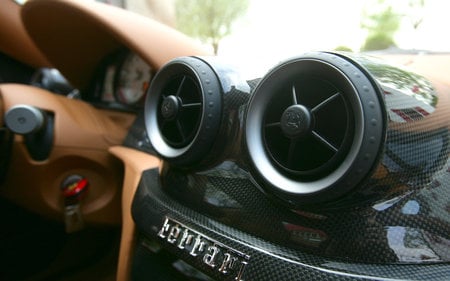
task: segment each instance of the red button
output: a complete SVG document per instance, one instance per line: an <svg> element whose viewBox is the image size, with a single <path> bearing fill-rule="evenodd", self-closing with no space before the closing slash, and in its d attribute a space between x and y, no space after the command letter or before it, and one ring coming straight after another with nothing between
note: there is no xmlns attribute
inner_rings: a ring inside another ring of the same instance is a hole
<svg viewBox="0 0 450 281"><path fill-rule="evenodd" d="M82 178L76 182L71 184L63 189L63 193L64 197L68 198L69 197L73 197L77 196L87 189L88 185L88 180L84 178Z"/></svg>

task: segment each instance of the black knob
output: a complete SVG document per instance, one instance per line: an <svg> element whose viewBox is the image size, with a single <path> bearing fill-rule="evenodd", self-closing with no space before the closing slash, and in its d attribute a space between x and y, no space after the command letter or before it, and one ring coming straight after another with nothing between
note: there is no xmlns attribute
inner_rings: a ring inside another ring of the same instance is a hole
<svg viewBox="0 0 450 281"><path fill-rule="evenodd" d="M178 97L174 96L175 95L171 95L163 99L163 101L161 107L161 113L162 117L166 120L174 120L177 116L181 108L181 102Z"/></svg>
<svg viewBox="0 0 450 281"><path fill-rule="evenodd" d="M310 112L307 108L302 105L293 105L286 109L282 114L280 122L282 131L284 135L290 138L298 138L307 134L311 130L312 126L312 116Z"/></svg>

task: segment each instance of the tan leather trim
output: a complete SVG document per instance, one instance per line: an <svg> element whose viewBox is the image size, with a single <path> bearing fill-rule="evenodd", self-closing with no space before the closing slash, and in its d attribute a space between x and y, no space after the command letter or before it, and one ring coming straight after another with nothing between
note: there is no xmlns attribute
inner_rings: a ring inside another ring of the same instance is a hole
<svg viewBox="0 0 450 281"><path fill-rule="evenodd" d="M396 64L405 66L409 69L416 73L420 74L430 79L437 81L441 83L445 83L450 87L450 80L448 75L448 71L450 68L450 54L445 54L409 55L380 55L380 57L388 61Z"/></svg>
<svg viewBox="0 0 450 281"><path fill-rule="evenodd" d="M160 163L158 159L148 154L128 148L118 146L108 149L111 153L123 161L125 168L125 174L122 192L122 232L117 274L117 280L129 280L130 276L135 237L135 225L131 215L131 207L132 201L143 171L151 168L158 167L159 163Z"/></svg>
<svg viewBox="0 0 450 281"><path fill-rule="evenodd" d="M27 33L20 17L20 12L21 6L18 5L11 0L0 0L0 38L2 38L0 46L0 50L4 53L24 63L35 67L50 66L50 64L34 44L33 42Z"/></svg>
<svg viewBox="0 0 450 281"><path fill-rule="evenodd" d="M23 143L15 141L13 146L10 163L5 182L0 190L0 195L25 208L48 218L62 221L64 204L63 197L59 187L67 176L77 174L89 179L89 188L82 201L81 208L85 221L89 224L120 224L121 220L120 202L123 165L106 151L57 147L53 149L49 159L43 162L36 162L31 159Z"/></svg>
<svg viewBox="0 0 450 281"><path fill-rule="evenodd" d="M4 111L15 105L22 104L31 105L50 112L54 114L54 145L48 160L37 162L32 159L24 145L22 136L16 136L14 141L9 168L5 182L0 190L0 195L28 209L47 217L59 220L63 220L63 200L60 188L62 181L69 175L78 174L87 178L90 184L90 188L83 200L82 211L87 222L91 224L119 224L121 220L121 210L120 206L123 170L123 164L108 152L109 147L121 144L135 116L131 114L97 109L82 101L69 99L63 96L56 95L44 90L29 86L13 84L2 84L0 88L0 94L3 98Z"/></svg>
<svg viewBox="0 0 450 281"><path fill-rule="evenodd" d="M85 102L78 100L69 99L63 96L54 94L42 89L26 85L12 84L4 84L0 86L0 92L3 96L5 111L14 105L23 104L34 106L47 111L52 112L55 116L55 129L54 146L92 149L100 149L107 150L109 146L120 144L124 138L135 117L133 114L123 113L105 110L100 110Z"/></svg>
<svg viewBox="0 0 450 281"><path fill-rule="evenodd" d="M173 58L180 56L193 55L204 55L209 54L196 42L184 35L166 26L148 18L111 6L92 1L60 0L31 0L22 8L22 16L25 26L41 51L47 55L49 59L74 86L81 88L86 88L100 60L106 55L121 46L125 46L135 51L146 61L157 69Z"/></svg>

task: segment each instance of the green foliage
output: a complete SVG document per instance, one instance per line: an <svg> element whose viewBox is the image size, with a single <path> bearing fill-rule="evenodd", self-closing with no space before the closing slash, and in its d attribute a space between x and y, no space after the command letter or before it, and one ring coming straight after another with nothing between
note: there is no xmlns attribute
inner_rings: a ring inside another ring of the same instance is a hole
<svg viewBox="0 0 450 281"><path fill-rule="evenodd" d="M382 33L375 33L373 34L368 36L365 41L364 44L361 48L361 50L365 51L376 50L383 50L396 45L393 39L390 35Z"/></svg>
<svg viewBox="0 0 450 281"><path fill-rule="evenodd" d="M397 32L400 26L401 19L401 15L394 11L391 5L386 5L385 1L379 0L375 6L376 7L381 8L379 11L368 14L365 14L364 18L362 21L361 26L368 31L368 35L364 44L361 49L364 51L371 50L376 50L385 49L392 46L396 46L394 38L395 33Z"/></svg>
<svg viewBox="0 0 450 281"><path fill-rule="evenodd" d="M247 12L248 4L248 0L177 0L176 3L177 25L178 29L189 35L200 39L203 41L212 45L216 54L217 54L219 43L222 38L230 34L233 22Z"/></svg>
<svg viewBox="0 0 450 281"><path fill-rule="evenodd" d="M345 46L338 46L333 50L337 51L352 52L354 51L349 47Z"/></svg>
<svg viewBox="0 0 450 281"><path fill-rule="evenodd" d="M362 27L368 30L370 35L376 33L382 33L387 36L392 37L399 28L400 24L401 16L393 10L394 9L390 6L385 7L380 13L370 14L362 24Z"/></svg>
<svg viewBox="0 0 450 281"><path fill-rule="evenodd" d="M405 16L410 20L412 25L415 30L417 30L423 21L424 17L424 14L425 0L409 0L408 7L409 7L409 11L408 12Z"/></svg>

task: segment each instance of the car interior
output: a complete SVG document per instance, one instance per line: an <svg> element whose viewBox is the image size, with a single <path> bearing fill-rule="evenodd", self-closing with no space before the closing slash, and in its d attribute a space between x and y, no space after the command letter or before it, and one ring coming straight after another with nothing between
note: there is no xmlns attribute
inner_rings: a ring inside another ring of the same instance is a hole
<svg viewBox="0 0 450 281"><path fill-rule="evenodd" d="M249 77L197 41L157 21L114 6L92 1L68 0L29 0L22 6L11 0L0 0L0 274L0 280L400 280L448 280L450 276L450 60L450 54L385 53L367 54L331 51L313 51L288 58L276 64L261 77Z"/></svg>

